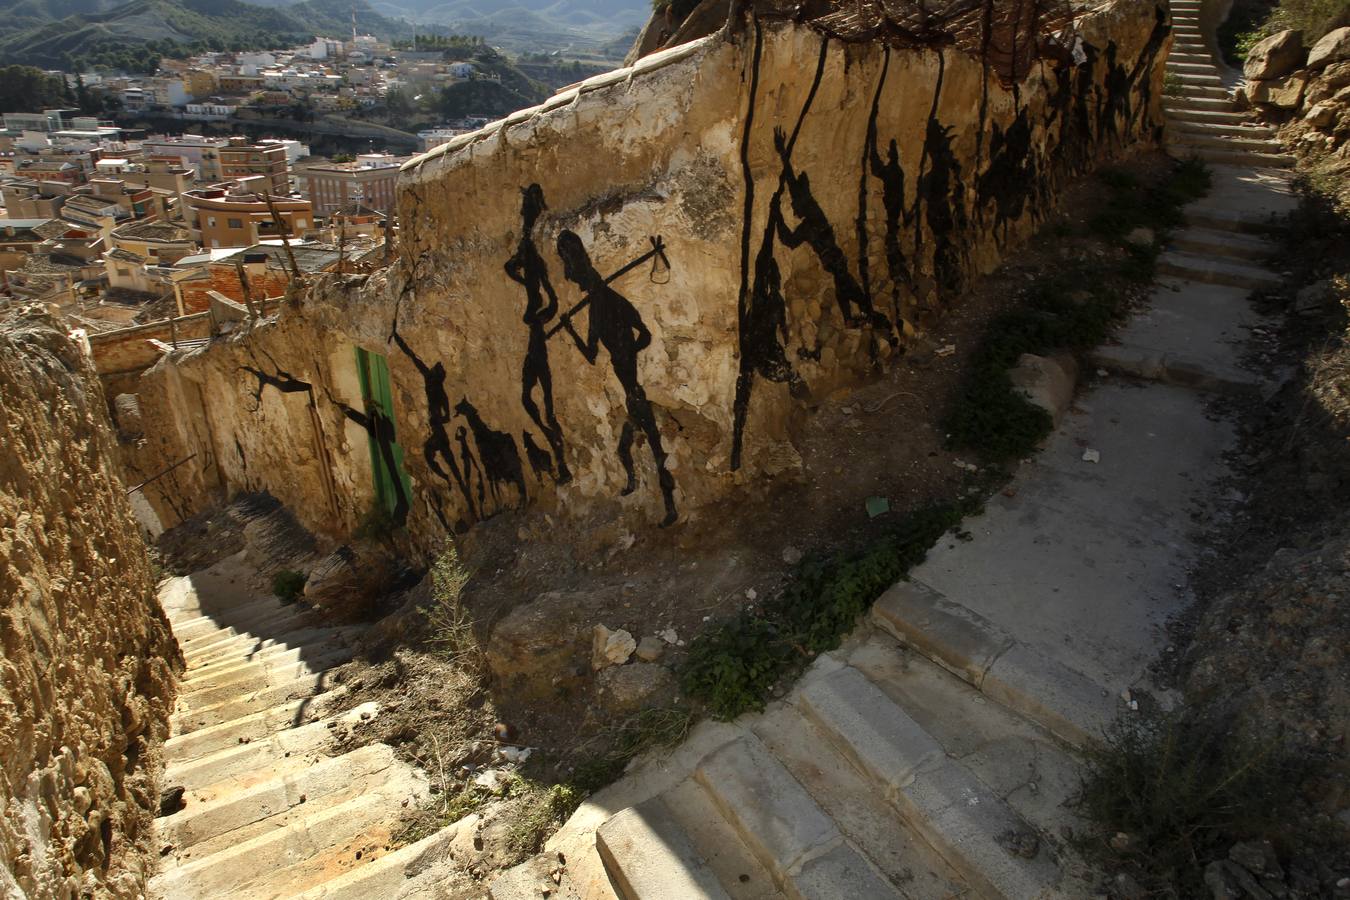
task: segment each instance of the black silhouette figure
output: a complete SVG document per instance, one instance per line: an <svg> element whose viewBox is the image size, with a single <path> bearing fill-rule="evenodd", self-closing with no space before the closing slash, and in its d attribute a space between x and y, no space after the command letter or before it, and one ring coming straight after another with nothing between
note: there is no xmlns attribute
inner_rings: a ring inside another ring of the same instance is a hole
<svg viewBox="0 0 1350 900"><path fill-rule="evenodd" d="M405 491L393 451L394 437L394 423L377 408L372 407L367 413L363 413L339 401L334 401L344 416L365 430L375 442L384 465L391 475L395 493L395 506L391 514L394 521L400 524L405 521L410 509L410 503Z"/></svg>
<svg viewBox="0 0 1350 900"><path fill-rule="evenodd" d="M635 423L646 435L658 473L658 478L666 510L662 526L673 524L678 515L674 499L674 480L666 466L667 458L651 405L638 379L638 354L651 344L651 335L633 304L611 287L595 268L579 236L565 229L557 239L557 251L563 262L564 276L584 291L582 305L589 304L587 337L583 339L574 328L570 313L563 317L562 323L587 361L594 366L602 344L608 353L612 370L625 392L627 412L617 451L627 476L627 483L621 494L628 495L637 488L632 453Z"/></svg>
<svg viewBox="0 0 1350 900"><path fill-rule="evenodd" d="M783 180L787 187L793 213L799 221L795 229L788 228L782 216L778 220L778 236L785 246L792 249L808 243L823 267L834 279L836 301L846 324L851 327L861 327L867 324L890 332L891 323L885 316L874 309L869 298L850 270L848 259L838 244L831 223L812 193L808 174L795 172L792 166L786 135L781 128L775 128L774 144L783 163Z"/></svg>
<svg viewBox="0 0 1350 900"><path fill-rule="evenodd" d="M911 285L911 274L901 247L901 226L909 221L904 208L904 172L899 159L898 145L895 139L890 140L886 158L880 156L874 139L868 147L870 173L882 183L882 199L885 212L885 248L888 270L892 285L892 307L898 321L900 317L900 289Z"/></svg>
<svg viewBox="0 0 1350 900"><path fill-rule="evenodd" d="M466 480L472 489L475 485L475 477L479 508L485 508L486 499L483 475L477 465L469 448L467 439L468 431L464 426L457 426L455 433L455 437L460 449L460 457Z"/></svg>
<svg viewBox="0 0 1350 900"><path fill-rule="evenodd" d="M527 460L536 476L542 477L546 475L553 476L553 457L536 443L531 433L526 431L521 433Z"/></svg>
<svg viewBox="0 0 1350 900"><path fill-rule="evenodd" d="M423 455L429 469L448 484L457 486L465 500L470 517L475 520L481 518L481 506L475 506L468 482L455 458L450 442L447 426L453 417L445 387L446 372L442 362L429 366L422 361L395 329L391 335L393 341L418 370L423 379L428 411L428 435L423 447Z"/></svg>
<svg viewBox="0 0 1350 900"><path fill-rule="evenodd" d="M533 230L540 214L547 208L541 187L536 182L522 191L522 234L516 253L504 264L507 276L525 288L527 298L523 321L529 328L529 344L522 367L522 405L544 435L552 450L556 465L556 480L559 485L570 481L571 475L565 460L562 430L554 411L551 373L548 356L546 325L557 315L558 301L550 281L546 265L533 240ZM543 402L542 415L533 395L537 386Z"/></svg>
<svg viewBox="0 0 1350 900"><path fill-rule="evenodd" d="M488 489L497 505L501 505L500 485L514 486L518 492L517 506L523 506L528 498L525 478L520 458L514 439L510 434L493 430L484 422L477 409L465 398L454 407L456 413L466 420L478 451L479 466L482 471L478 478L486 478ZM469 458L462 425L457 431L463 458ZM483 488L480 480L479 490L480 504L483 499ZM466 461L466 478L468 465Z"/></svg>
<svg viewBox="0 0 1350 900"><path fill-rule="evenodd" d="M917 193L927 198L926 219L934 240L934 270L937 284L952 293L959 293L964 283L960 237L967 227L960 165L952 148L952 128L942 125L934 115L928 121L925 145L928 168L920 180Z"/></svg>

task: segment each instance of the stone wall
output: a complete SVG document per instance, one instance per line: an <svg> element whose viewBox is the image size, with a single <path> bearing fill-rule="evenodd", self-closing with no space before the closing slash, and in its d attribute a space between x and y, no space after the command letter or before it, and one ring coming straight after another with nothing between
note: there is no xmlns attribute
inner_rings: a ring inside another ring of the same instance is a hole
<svg viewBox="0 0 1350 900"><path fill-rule="evenodd" d="M149 558L132 521L103 397L91 365L48 317L35 314L0 325L0 429L6 448L0 459L0 804L0 894L8 898L133 897L144 896L150 821L158 799L154 769L172 703L177 650L157 603Z"/></svg>
<svg viewBox="0 0 1350 900"><path fill-rule="evenodd" d="M386 355L393 385L393 417L411 486L404 503L410 534L423 548L490 515L530 503L575 516L601 511L655 524L694 519L710 503L800 467L793 434L814 399L869 377L957 303L964 289L1030 234L1064 180L1158 136L1162 69L1169 37L1165 9L1148 0L1115 0L1033 40L1039 50L1012 80L977 52L829 38L809 24L758 22L645 58L411 161L401 177L401 261L363 282L329 278L276 322L161 367L144 387L166 434L181 432L167 385L184 377L202 387L215 462L173 498L186 509L211 492L267 487L319 531L341 531L369 502L370 441L358 440L362 407L350 389L353 346ZM173 441L141 469L190 450Z"/></svg>

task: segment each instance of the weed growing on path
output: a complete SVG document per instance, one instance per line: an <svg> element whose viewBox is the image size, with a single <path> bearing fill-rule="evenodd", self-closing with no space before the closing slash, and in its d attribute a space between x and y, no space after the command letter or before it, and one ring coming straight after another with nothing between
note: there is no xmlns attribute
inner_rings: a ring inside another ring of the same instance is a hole
<svg viewBox="0 0 1350 900"><path fill-rule="evenodd" d="M274 574L271 586L273 594L283 603L293 603L302 596L307 579L306 573L284 568Z"/></svg>

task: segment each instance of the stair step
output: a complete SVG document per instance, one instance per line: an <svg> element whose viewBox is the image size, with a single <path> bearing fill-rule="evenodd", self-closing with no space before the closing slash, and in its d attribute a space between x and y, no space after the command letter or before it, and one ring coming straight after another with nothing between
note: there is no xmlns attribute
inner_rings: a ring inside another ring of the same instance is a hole
<svg viewBox="0 0 1350 900"><path fill-rule="evenodd" d="M314 649L327 644L336 644L347 640L359 633L361 629L312 626L260 640L249 638L235 638L225 645L215 648L210 652L187 660L187 673L192 676L212 665L228 662L246 662L267 656L269 652L280 652L292 649Z"/></svg>
<svg viewBox="0 0 1350 900"><path fill-rule="evenodd" d="M1184 61L1170 57L1166 62L1166 70L1180 74L1186 74L1213 75L1218 77L1219 71L1216 65L1211 60Z"/></svg>
<svg viewBox="0 0 1350 900"><path fill-rule="evenodd" d="M173 736L166 741L163 749L166 765L187 761L217 751L267 737L275 732L300 725L323 717L346 692L345 687L339 687L323 694L291 700L220 724Z"/></svg>
<svg viewBox="0 0 1350 900"><path fill-rule="evenodd" d="M940 744L855 668L846 667L812 681L801 693L798 702L865 774L883 791L909 826L925 836L934 849L976 887L979 894L992 897L1046 897L1058 894L1059 868L1032 829L995 794L958 762L947 757ZM1035 839L1038 848L1031 859L1019 856L1003 847L1008 835Z"/></svg>
<svg viewBox="0 0 1350 900"><path fill-rule="evenodd" d="M435 875L433 868L450 860L450 847L459 831L460 823L454 823L421 840L383 855L363 866L353 869L295 896L292 900L368 900L409 896L410 882L424 875Z"/></svg>
<svg viewBox="0 0 1350 900"><path fill-rule="evenodd" d="M1169 122L1188 127L1192 125L1219 125L1256 133L1274 135L1274 129L1262 124L1251 121L1247 114L1223 109L1189 108L1175 108L1165 106L1165 115Z"/></svg>
<svg viewBox="0 0 1350 900"><path fill-rule="evenodd" d="M1226 259L1216 259L1184 252L1168 251L1160 255L1158 262L1158 272L1200 282L1254 289L1277 287L1283 283L1282 276L1261 267Z"/></svg>
<svg viewBox="0 0 1350 900"><path fill-rule="evenodd" d="M176 734L185 734L208 727L225 723L294 699L309 697L322 693L332 687L330 673L316 673L266 687L250 694L213 704L177 712L172 716L172 724Z"/></svg>
<svg viewBox="0 0 1350 900"><path fill-rule="evenodd" d="M191 690L180 693L177 699L180 709L191 709L209 705L252 693L274 685L292 681L327 671L350 660L356 654L352 647L337 647L324 654L317 654L307 661L302 661L271 667L256 665L252 668L223 675Z"/></svg>
<svg viewBox="0 0 1350 900"><path fill-rule="evenodd" d="M1191 204L1182 211L1188 225L1202 227L1218 231L1233 232L1260 233L1264 231L1264 221L1246 213L1234 210Z"/></svg>
<svg viewBox="0 0 1350 900"><path fill-rule="evenodd" d="M208 791L188 795L183 810L170 816L157 819L156 826L160 841L182 850L224 840L224 846L246 839L261 830L274 830L295 817L292 813L302 806L304 815L335 805L359 793L371 792L388 783L391 776L398 774L392 750L387 745L373 744L340 756L323 759L299 771L286 773L259 784L251 784L249 779L220 783L219 794Z"/></svg>
<svg viewBox="0 0 1350 900"><path fill-rule="evenodd" d="M1237 112L1233 102L1226 93L1220 97L1190 96L1165 96L1163 102L1165 111L1182 110L1200 110L1231 113Z"/></svg>
<svg viewBox="0 0 1350 900"><path fill-rule="evenodd" d="M914 580L895 584L875 603L870 617L877 626L994 699L1071 744L1082 746L1099 737L1115 716L1116 704L1112 694L1085 676L1029 646L1012 640L980 615Z"/></svg>
<svg viewBox="0 0 1350 900"><path fill-rule="evenodd" d="M279 634L315 625L317 621L304 609L295 607L270 613L246 625L219 627L212 631L190 639L178 639L179 645L185 656L196 656L219 644L241 638L257 639L273 637Z"/></svg>
<svg viewBox="0 0 1350 900"><path fill-rule="evenodd" d="M197 858L161 873L151 880L151 894L166 900L219 900L223 898L257 896L254 892L240 890L262 872L269 873L314 856L324 848L338 844L385 820L389 815L390 798L378 793L360 795L311 817L235 844L216 853Z"/></svg>
<svg viewBox="0 0 1350 900"><path fill-rule="evenodd" d="M775 705L753 723L753 732L835 823L848 841L909 898L968 896L971 888L966 879L930 846L929 842L901 819L889 797L836 744L820 725L806 714L794 693L788 703ZM828 665L817 664L813 670L819 675L841 665L837 660L827 660ZM803 678L802 688L817 676L809 674Z"/></svg>
<svg viewBox="0 0 1350 900"><path fill-rule="evenodd" d="M883 899L900 896L843 837L838 828L790 774L755 737L747 736L716 750L700 763L694 776L759 861L784 891L804 899L846 896Z"/></svg>
<svg viewBox="0 0 1350 900"><path fill-rule="evenodd" d="M224 677L259 666L270 669L277 669L345 645L335 642L306 647L272 647L247 659L229 659L188 671L190 676L180 681L180 689L190 691Z"/></svg>
<svg viewBox="0 0 1350 900"><path fill-rule="evenodd" d="M329 756L337 734L379 714L379 704L372 701L362 704L334 719L326 719L285 729L246 743L240 743L167 766L162 780L164 784L182 786L189 791L215 787L229 779L258 778L260 773L280 774L280 768L294 760L306 760L318 755Z"/></svg>
<svg viewBox="0 0 1350 900"><path fill-rule="evenodd" d="M1215 150L1227 152L1250 152L1268 154L1279 154L1283 148L1278 142L1262 137L1231 137L1223 135L1186 130L1173 130L1167 134L1167 144L1178 149L1184 153L1190 150Z"/></svg>
<svg viewBox="0 0 1350 900"><path fill-rule="evenodd" d="M271 597L258 599L222 613L212 613L178 621L171 620L171 629L179 642L189 640L225 627L245 625L249 622L261 620L276 613L292 611L296 608L294 604L283 604L278 600Z"/></svg>
<svg viewBox="0 0 1350 900"><path fill-rule="evenodd" d="M1238 151L1228 151L1212 148L1195 148L1194 154L1203 160L1214 165L1220 165L1251 168L1290 168L1296 164L1296 160L1292 155L1281 153L1265 153L1246 150Z"/></svg>
<svg viewBox="0 0 1350 900"><path fill-rule="evenodd" d="M1217 74L1194 72L1174 72L1177 81L1184 86L1222 87L1222 78Z"/></svg>
<svg viewBox="0 0 1350 900"><path fill-rule="evenodd" d="M604 823L596 832L597 849L621 896L635 900L729 900L729 896L659 798L653 798L635 806L622 810Z"/></svg>
<svg viewBox="0 0 1350 900"><path fill-rule="evenodd" d="M1263 260L1276 252L1276 246L1270 242L1254 236L1232 232L1199 227L1190 227L1172 235L1170 242L1172 247L1185 252L1199 255L1230 257L1252 262Z"/></svg>
<svg viewBox="0 0 1350 900"><path fill-rule="evenodd" d="M1179 98L1197 100L1220 100L1226 102L1224 108L1233 108L1231 95L1227 88L1220 85L1187 83L1183 81L1180 87Z"/></svg>

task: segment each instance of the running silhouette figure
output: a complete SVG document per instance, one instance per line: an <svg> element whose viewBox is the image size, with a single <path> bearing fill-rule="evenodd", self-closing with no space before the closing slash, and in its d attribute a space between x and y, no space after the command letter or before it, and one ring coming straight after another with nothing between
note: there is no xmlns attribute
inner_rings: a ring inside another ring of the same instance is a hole
<svg viewBox="0 0 1350 900"><path fill-rule="evenodd" d="M908 224L909 217L905 215L904 198L904 184L905 176L899 158L897 140L891 138L885 160L879 153L874 139L868 146L870 172L882 183L882 198L885 211L885 250L891 284L893 310L898 319L900 315L900 295L902 287L911 285L911 277L901 246L901 222Z"/></svg>
<svg viewBox="0 0 1350 900"><path fill-rule="evenodd" d="M548 355L546 326L558 313L558 299L549 279L547 267L533 240L533 230L540 214L547 208L541 186L535 183L522 190L522 234L516 253L505 264L506 275L526 289L526 306L522 321L529 327L529 342L522 368L522 405L544 435L552 451L556 466L556 484L566 484L572 477L565 460L562 429L555 415L551 373ZM536 386L543 401L543 413L533 397Z"/></svg>
<svg viewBox="0 0 1350 900"><path fill-rule="evenodd" d="M666 511L663 527L675 523L678 514L674 500L674 481L666 466L667 458L651 405L638 379L638 354L651 344L651 335L633 304L609 286L594 266L579 236L566 229L557 238L557 251L563 262L564 276L583 290L584 297L578 307L589 305L587 337L583 339L573 326L570 313L563 316L562 323L587 361L594 366L602 345L608 353L612 369L625 394L627 413L617 449L620 460L627 474L627 483L621 494L628 495L637 488L632 453L635 425L645 433L655 462Z"/></svg>

